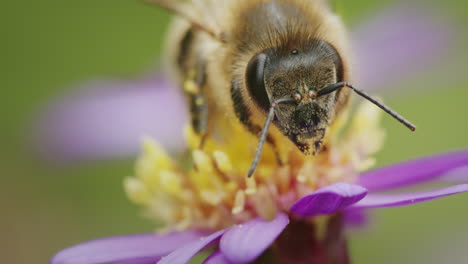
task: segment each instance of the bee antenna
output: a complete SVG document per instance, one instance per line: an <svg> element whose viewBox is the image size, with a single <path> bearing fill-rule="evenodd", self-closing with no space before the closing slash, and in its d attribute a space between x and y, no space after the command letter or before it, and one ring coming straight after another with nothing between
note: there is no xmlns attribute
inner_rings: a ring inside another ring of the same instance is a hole
<svg viewBox="0 0 468 264"><path fill-rule="evenodd" d="M341 88L346 87L351 89L359 95L371 102L383 110L394 118L400 122L412 131L416 131L416 126L395 111L390 108L380 101L371 96L365 92L356 88L351 84L347 82L338 82L338 83L330 85L319 91L317 93L315 97L323 96L331 93Z"/></svg>
<svg viewBox="0 0 468 264"><path fill-rule="evenodd" d="M262 152L263 147L268 135L268 130L271 124L271 123L275 116L274 109L280 104L294 103L296 101L292 98L287 97L289 98L283 98L273 101L269 110L269 112L265 123L263 127L257 147L254 159L248 172L247 176L250 178L254 173L260 159Z"/></svg>

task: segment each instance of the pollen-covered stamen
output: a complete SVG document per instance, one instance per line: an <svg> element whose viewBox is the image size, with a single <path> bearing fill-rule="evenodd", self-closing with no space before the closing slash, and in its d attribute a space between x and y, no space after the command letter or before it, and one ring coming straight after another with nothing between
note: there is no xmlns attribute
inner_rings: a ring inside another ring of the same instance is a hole
<svg viewBox="0 0 468 264"><path fill-rule="evenodd" d="M255 178L246 178L246 186L247 184L246 191L245 189L246 194L251 195L256 193L257 191L257 186Z"/></svg>
<svg viewBox="0 0 468 264"><path fill-rule="evenodd" d="M245 192L241 190L238 190L236 194L234 203L234 207L232 209L232 214L236 215L237 214L241 213L245 208L245 200L246 200L245 196Z"/></svg>
<svg viewBox="0 0 468 264"><path fill-rule="evenodd" d="M224 173L228 174L228 173L232 172L233 168L233 167L229 158L224 152L220 151L215 151L213 154L213 156L216 162L217 167Z"/></svg>

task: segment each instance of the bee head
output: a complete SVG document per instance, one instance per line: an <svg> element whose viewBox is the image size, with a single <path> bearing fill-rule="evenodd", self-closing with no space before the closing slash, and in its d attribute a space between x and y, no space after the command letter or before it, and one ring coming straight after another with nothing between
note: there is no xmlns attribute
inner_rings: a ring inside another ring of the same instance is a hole
<svg viewBox="0 0 468 264"><path fill-rule="evenodd" d="M273 121L283 134L289 138L301 151L307 154L314 152L319 150L328 128L335 115L335 106L341 90L317 98L317 93L323 88L341 81L343 77L343 72L341 60L336 50L327 42L319 40L314 40L297 47L276 47L265 51L255 56L248 65L246 75L246 86L253 100L258 107L268 112L273 102L285 98L293 98L295 103L281 104L274 109L275 117Z"/></svg>

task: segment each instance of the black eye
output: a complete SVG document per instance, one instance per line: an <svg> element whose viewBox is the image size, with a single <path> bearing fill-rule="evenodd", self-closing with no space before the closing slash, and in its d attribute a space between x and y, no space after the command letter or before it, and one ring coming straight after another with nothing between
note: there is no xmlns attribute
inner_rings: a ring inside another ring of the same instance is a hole
<svg viewBox="0 0 468 264"><path fill-rule="evenodd" d="M297 49L293 49L292 51L291 49L291 54L294 55L298 55L299 54L299 50Z"/></svg>
<svg viewBox="0 0 468 264"><path fill-rule="evenodd" d="M247 67L246 74L246 86L252 98L256 103L260 107L266 111L268 111L270 107L270 103L268 95L266 91L264 80L264 73L265 63L267 58L266 54L261 53L255 56L249 63Z"/></svg>

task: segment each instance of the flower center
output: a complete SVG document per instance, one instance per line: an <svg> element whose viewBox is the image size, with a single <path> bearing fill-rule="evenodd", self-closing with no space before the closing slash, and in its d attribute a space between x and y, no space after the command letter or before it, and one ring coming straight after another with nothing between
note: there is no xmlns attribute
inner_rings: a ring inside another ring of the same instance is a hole
<svg viewBox="0 0 468 264"><path fill-rule="evenodd" d="M251 163L257 140L240 125L232 125L229 130L232 140L220 140L214 136L206 139L203 150L198 149L199 139L190 128L186 130L186 137L192 156L193 166L185 171L182 164L178 164L170 158L160 145L150 139L145 139L143 143L143 152L136 162L135 176L127 178L124 185L129 198L134 202L143 206L147 215L163 223L161 230L183 230L191 228L214 230L231 226L259 216L270 220L280 211L287 211L295 201L319 188L338 182L353 182L358 172L373 166L373 159L369 157L381 148L383 133L379 126L379 111L368 103L363 103L353 115L354 119L346 125L347 114L342 114L330 129L321 153L315 156L306 156L298 151L284 138L285 143L278 145L276 150L267 145L254 177L247 178L246 173ZM278 162L278 153L282 161Z"/></svg>

